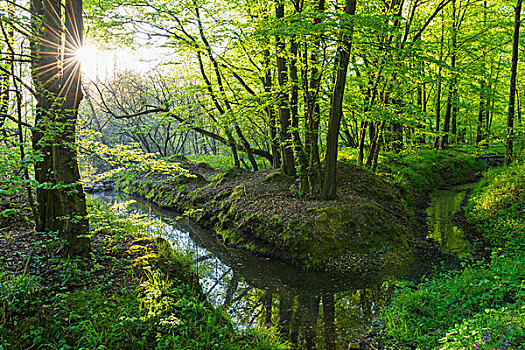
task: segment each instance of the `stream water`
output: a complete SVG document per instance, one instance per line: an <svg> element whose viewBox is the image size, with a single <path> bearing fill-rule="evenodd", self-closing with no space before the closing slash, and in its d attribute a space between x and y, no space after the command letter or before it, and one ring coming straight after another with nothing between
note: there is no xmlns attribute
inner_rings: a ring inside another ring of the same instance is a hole
<svg viewBox="0 0 525 350"><path fill-rule="evenodd" d="M239 328L244 329L257 325L268 325L277 326L281 333L302 349L347 349L349 343L355 342L371 325L378 321L379 312L392 292L392 281L408 278L416 278L429 270L417 266L429 266L428 262L411 262L415 269L394 274L373 276L354 276L330 273L308 272L276 260L256 256L224 245L214 234L195 225L173 213L136 198L136 202L127 207L128 211L147 215L151 221L150 229L153 235L162 235L177 249L192 255L195 269L198 273L203 291L214 306L224 309ZM443 249L455 252L464 252L470 249L468 241L464 238L461 231L453 224L452 219L465 195L466 188L455 187L448 190L437 191L432 198L431 205L428 209L428 236L442 245ZM117 206L130 199L111 192L100 192L95 195L99 200Z"/></svg>
<svg viewBox="0 0 525 350"><path fill-rule="evenodd" d="M465 198L468 190L474 188L474 183L457 186L449 189L436 190L431 196L431 204L427 211L429 232L428 237L435 240L446 250L456 253L466 253L471 251L471 245L462 230L454 224L453 218L455 214L460 208L461 204Z"/></svg>

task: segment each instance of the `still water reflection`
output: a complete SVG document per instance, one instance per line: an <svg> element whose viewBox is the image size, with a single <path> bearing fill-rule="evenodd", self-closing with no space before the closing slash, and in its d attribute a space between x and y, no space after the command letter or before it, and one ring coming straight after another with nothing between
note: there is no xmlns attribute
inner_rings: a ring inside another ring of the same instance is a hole
<svg viewBox="0 0 525 350"><path fill-rule="evenodd" d="M314 272L307 272L293 266L267 258L260 257L225 246L213 234L179 217L174 213L137 199L127 210L132 213L147 215L151 221L150 229L154 235L160 235L167 239L177 249L193 256L195 270L198 272L203 290L209 300L216 306L226 311L237 326L244 329L257 325L276 325L282 334L302 349L347 349L349 343L354 342L377 320L381 308L392 292L392 281L396 276L352 276L341 274ZM116 205L130 199L111 193L99 193L95 195L103 202Z"/></svg>
<svg viewBox="0 0 525 350"><path fill-rule="evenodd" d="M472 251L471 245L464 233L454 222L454 216L460 208L462 201L465 199L467 191L476 185L473 183L435 191L431 196L430 206L427 210L429 231L428 237L435 240L445 249L457 253L464 253Z"/></svg>

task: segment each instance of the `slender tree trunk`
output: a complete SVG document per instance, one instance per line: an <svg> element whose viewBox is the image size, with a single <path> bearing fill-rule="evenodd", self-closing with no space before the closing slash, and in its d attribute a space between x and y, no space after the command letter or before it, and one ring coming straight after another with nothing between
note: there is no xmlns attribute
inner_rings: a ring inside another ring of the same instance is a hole
<svg viewBox="0 0 525 350"><path fill-rule="evenodd" d="M231 106L226 95L218 62L214 56L209 43L204 33L204 31L200 17L200 12L197 6L194 8L197 16L199 32L202 41L205 46L205 51L209 59L212 64L220 94L228 112L229 112L234 124L234 129L240 141L243 146L252 167L253 171L258 171L258 166L255 159L253 155L252 149L249 143L243 134L238 122L236 115Z"/></svg>
<svg viewBox="0 0 525 350"><path fill-rule="evenodd" d="M439 146L439 142L440 138L438 134L439 134L440 128L440 124L441 104L441 81L438 82L436 97L436 101L435 122L435 128L436 136L434 140L434 148L438 148Z"/></svg>
<svg viewBox="0 0 525 350"><path fill-rule="evenodd" d="M442 73L442 69L439 65L438 74L439 78L438 83L436 97L435 125L435 129L436 135L433 146L436 150L439 146L440 136L439 137L440 126L441 120L440 122L441 112L441 97L442 85L441 81ZM440 61L444 60L443 59L444 35L444 19L442 14L441 22L442 22L441 30L440 51Z"/></svg>
<svg viewBox="0 0 525 350"><path fill-rule="evenodd" d="M358 159L357 161L358 165L363 166L364 156L365 141L366 135L366 130L368 123L367 121L362 121L360 130L359 134L358 155Z"/></svg>
<svg viewBox="0 0 525 350"><path fill-rule="evenodd" d="M295 176L295 165L293 151L293 143L291 129L291 116L289 95L287 91L288 79L288 73L286 59L286 51L285 44L281 36L277 35L276 38L276 62L279 86L278 100L280 128L280 136L282 161L281 168L283 173L290 176ZM284 1L278 1L276 7L276 18L280 19L284 18Z"/></svg>
<svg viewBox="0 0 525 350"><path fill-rule="evenodd" d="M479 109L478 113L477 126L476 140L476 144L479 144L484 138L484 122L483 124L486 107L484 99L485 95L485 81L481 79L480 84Z"/></svg>
<svg viewBox="0 0 525 350"><path fill-rule="evenodd" d="M440 148L442 149L446 147L449 143L449 138L450 124L453 106L457 92L457 86L456 88L457 81L455 69L456 69L456 61L457 41L456 4L455 0L452 0L452 20L453 24L452 31L452 47L451 62L451 66L453 77L449 85L446 110L443 125L443 135L441 138Z"/></svg>
<svg viewBox="0 0 525 350"><path fill-rule="evenodd" d="M300 192L304 194L309 192L308 171L308 163L299 132L299 111L298 107L299 97L299 84L297 62L298 64L298 44L295 37L291 41L291 52L292 58L290 61L290 79L292 84L291 95L291 122L295 159L298 166L298 172L300 183Z"/></svg>
<svg viewBox="0 0 525 350"><path fill-rule="evenodd" d="M10 91L10 77L12 69L12 64L5 66L4 70L0 70L0 129L4 128L3 127L9 111ZM4 55L7 59L6 62L10 59L13 63L14 57L13 53L7 54L7 51L11 51L9 47L11 45L13 36L12 29L12 25L9 30L5 27L8 25L0 21L0 27L5 43L5 48L0 44L0 62Z"/></svg>
<svg viewBox="0 0 525 350"><path fill-rule="evenodd" d="M417 144L422 145L426 144L425 143L425 126L426 122L425 119L421 119L423 120L418 121L417 126L417 131L416 129L417 136L416 140ZM419 107L421 111L422 116L424 116L426 111L425 112L424 103L424 85L419 85L417 89L417 104Z"/></svg>
<svg viewBox="0 0 525 350"><path fill-rule="evenodd" d="M457 88L455 88L454 95L454 100L452 108L451 123L451 135L453 135L453 140L452 138L451 143L456 143L457 141L457 132L458 124L457 119L459 107L459 97L457 92Z"/></svg>
<svg viewBox="0 0 525 350"><path fill-rule="evenodd" d="M517 103L516 109L518 120L518 125L521 125L522 115L522 113L521 108L522 108L521 104L520 91L518 87L516 90L516 105Z"/></svg>
<svg viewBox="0 0 525 350"><path fill-rule="evenodd" d="M89 232L85 195L82 188L76 155L75 140L75 129L79 103L82 98L80 64L74 57L76 49L81 48L83 35L82 0L66 0L63 13L61 1L55 0L32 0L31 5L33 25L38 34L32 39L32 76L38 93L33 136L33 148L40 158L35 165L35 177L39 185L37 189L38 213L36 231L57 231L66 241L66 251L73 255L87 255L90 248L89 239L81 236Z"/></svg>
<svg viewBox="0 0 525 350"><path fill-rule="evenodd" d="M314 180L316 174L319 182L321 178L320 173L319 136L319 127L321 115L318 99L322 74L322 70L318 68L319 62L318 51L321 46L321 36L313 45L309 59L305 57L310 69L310 78L307 77L307 70L305 73L305 87L304 100L307 129L305 140L306 155L309 159L310 186L313 186ZM318 0L317 12L322 14L325 10L325 0ZM314 18L314 25L321 23L321 18ZM309 54L305 50L305 55ZM313 171L314 167L317 171Z"/></svg>
<svg viewBox="0 0 525 350"><path fill-rule="evenodd" d="M20 85L14 77L16 69L14 57L15 57L15 50L13 45L14 31L14 26L11 26L7 32L4 26L0 24L2 32L6 41L7 49L9 52L8 56L11 61L9 68L13 75L12 80L12 85L14 89L16 98L16 107L18 134L19 151L20 151L21 170L26 181L25 187L27 195L27 199L33 214L33 217L37 218L38 216L37 209L35 205L31 186L29 185L31 178L30 178L28 162L26 158L25 140L23 128L23 113L22 106L23 98L22 89ZM23 76L23 66L19 64L19 69L18 76ZM10 13L11 19L13 24L15 14L12 10ZM9 83L6 92L9 97ZM8 113L8 105L6 107L5 113ZM7 99L7 105L10 102Z"/></svg>
<svg viewBox="0 0 525 350"><path fill-rule="evenodd" d="M513 159L514 124L514 114L516 90L516 81L518 61L519 37L520 19L522 4L522 0L518 0L515 9L515 14L513 38L512 58L510 79L509 100L507 114L507 131L506 142L505 163L510 164Z"/></svg>
<svg viewBox="0 0 525 350"><path fill-rule="evenodd" d="M274 108L272 104L268 102L266 102L266 112L267 113L269 130L271 147L273 159L272 166L277 169L281 167L281 157L279 148L276 121L276 117ZM272 71L270 67L270 53L268 47L263 52L264 64L265 70L265 74L262 80L264 88L266 101L267 101L271 99L272 95Z"/></svg>
<svg viewBox="0 0 525 350"><path fill-rule="evenodd" d="M337 164L338 142L339 133L342 114L342 108L347 72L352 44L352 32L348 35L343 35L342 38L343 45L338 48L338 63L335 84L331 98L331 104L329 116L329 121L326 144L327 148L325 158L325 168L321 194L324 199L336 199L336 174ZM345 14L350 15L355 15L357 0L346 0L345 10Z"/></svg>
<svg viewBox="0 0 525 350"><path fill-rule="evenodd" d="M203 65L202 55L201 51L197 51L197 55L199 67L201 74L205 82L206 86L214 105L221 115L224 115L224 110L219 101L214 91L213 86L204 69L204 63ZM236 143L230 129L228 125L224 126L224 131L226 135L228 144L231 150L234 161L234 167L240 167L240 162L237 150Z"/></svg>

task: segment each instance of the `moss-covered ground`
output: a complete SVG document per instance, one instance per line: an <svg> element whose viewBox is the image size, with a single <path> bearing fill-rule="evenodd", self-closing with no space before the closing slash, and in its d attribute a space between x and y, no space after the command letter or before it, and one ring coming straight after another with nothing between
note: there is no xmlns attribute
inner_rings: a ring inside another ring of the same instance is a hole
<svg viewBox="0 0 525 350"><path fill-rule="evenodd" d="M414 210L428 198L428 194L436 188L453 184L474 181L500 152L492 149L455 148L446 151L426 150L407 150L400 153L386 153L381 157L377 173L354 165L356 160L346 150L342 150L338 173L337 201L324 201L315 196L300 195L294 180L270 170L251 173L241 169L232 169L221 172L203 162L193 163L185 159L173 159L189 170L189 175L164 175L131 171L121 174L117 181L117 188L128 193L141 196L167 208L186 213L203 226L213 229L227 244L290 262L311 269L364 273L395 268L411 262L413 253L407 247L419 244L410 241L425 239L425 237L414 237L412 226L418 224L413 222Z"/></svg>

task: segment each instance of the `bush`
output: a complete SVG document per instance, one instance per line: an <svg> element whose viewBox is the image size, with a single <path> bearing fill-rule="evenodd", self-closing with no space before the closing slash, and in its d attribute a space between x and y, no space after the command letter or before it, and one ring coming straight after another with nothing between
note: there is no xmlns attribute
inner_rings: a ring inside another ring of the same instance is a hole
<svg viewBox="0 0 525 350"><path fill-rule="evenodd" d="M497 310L491 309L487 309L462 322L447 333L445 337L439 341L443 344L440 349L509 349L525 349L525 306L521 304L508 307L504 307Z"/></svg>

